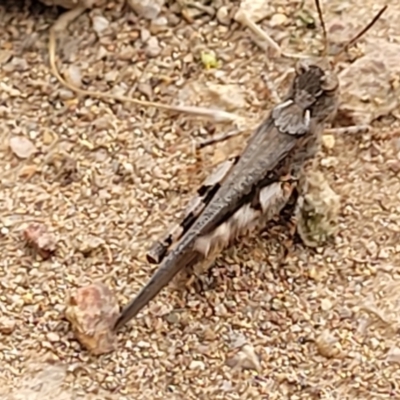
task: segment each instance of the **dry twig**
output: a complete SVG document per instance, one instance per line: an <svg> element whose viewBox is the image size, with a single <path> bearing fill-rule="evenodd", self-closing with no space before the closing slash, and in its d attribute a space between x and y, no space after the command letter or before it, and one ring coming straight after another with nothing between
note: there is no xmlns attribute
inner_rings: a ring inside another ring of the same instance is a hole
<svg viewBox="0 0 400 400"><path fill-rule="evenodd" d="M112 100L121 102L125 102L141 106L150 107L154 107L160 110L182 113L214 120L216 122L234 122L239 118L237 115L221 110L215 110L203 107L180 105L172 105L136 99L124 96L117 95L109 93L104 93L97 91L83 90L68 82L62 77L58 69L56 61L56 32L65 31L68 25L85 11L85 7L76 7L76 8L66 12L57 20L50 30L48 51L51 69L52 73L62 85L76 93L83 96L88 96L104 100Z"/></svg>

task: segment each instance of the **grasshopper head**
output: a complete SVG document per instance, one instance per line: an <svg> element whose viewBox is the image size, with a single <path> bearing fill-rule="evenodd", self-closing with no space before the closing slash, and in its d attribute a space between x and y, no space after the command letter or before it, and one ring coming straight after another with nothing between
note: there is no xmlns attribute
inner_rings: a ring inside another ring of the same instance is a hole
<svg viewBox="0 0 400 400"><path fill-rule="evenodd" d="M320 123L331 121L336 113L339 97L339 81L328 59L324 58L311 58L309 59L302 59L298 61L295 68L296 74L292 91L293 100L304 110L309 110L311 118Z"/></svg>
<svg viewBox="0 0 400 400"><path fill-rule="evenodd" d="M339 81L337 76L334 71L335 59L337 62L339 55L355 44L357 40L369 30L380 17L387 8L387 6L383 7L367 26L352 39L347 42L339 52L335 54L333 62L330 62L327 56L329 53L328 48L329 46L327 34L319 0L315 0L316 6L322 29L324 40L324 46L323 57L319 58L313 58L301 59L297 62L295 70L296 75L285 102L280 106L277 107L273 115L280 129L284 129L293 134L300 125L298 121L303 122L302 128L297 131L301 133L306 131L312 123L321 124L332 121L336 114L339 101ZM287 121L291 121L290 125Z"/></svg>
<svg viewBox="0 0 400 400"><path fill-rule="evenodd" d="M315 86L314 90L318 92L318 87L327 94L335 95L339 88L339 81L334 71L334 67L333 63L326 58L309 58L305 59L300 59L297 63L295 67L296 74L296 78L303 77L303 79L307 78L315 82Z"/></svg>
<svg viewBox="0 0 400 400"><path fill-rule="evenodd" d="M296 65L296 75L294 84L292 90L294 101L300 104L303 108L307 108L316 120L326 122L333 116L327 117L327 111L334 115L338 106L339 88L339 81L337 76L334 71L334 67L341 53L345 52L348 48L355 44L359 38L363 36L375 23L386 10L387 6L382 8L365 28L361 30L358 34L347 42L340 51L335 54L332 62L328 59L329 49L328 37L319 0L315 0L315 2L322 30L324 42L323 58L316 58L300 59ZM321 108L326 107L325 111Z"/></svg>
<svg viewBox="0 0 400 400"><path fill-rule="evenodd" d="M283 132L293 135L302 135L308 132L312 131L312 126L321 125L332 120L336 114L339 98L339 82L337 77L334 72L330 67L329 62L324 59L303 59L298 62L296 66L296 74L285 101L274 108L272 115L276 126Z"/></svg>

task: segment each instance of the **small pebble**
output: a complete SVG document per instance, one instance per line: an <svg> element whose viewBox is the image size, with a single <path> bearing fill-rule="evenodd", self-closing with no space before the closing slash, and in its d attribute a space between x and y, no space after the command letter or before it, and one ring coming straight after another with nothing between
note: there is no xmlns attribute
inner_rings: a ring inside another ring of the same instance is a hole
<svg viewBox="0 0 400 400"><path fill-rule="evenodd" d="M154 36L153 36L148 40L147 45L145 51L147 56L151 58L157 57L161 52L162 49L161 48L159 45L158 39Z"/></svg>
<svg viewBox="0 0 400 400"><path fill-rule="evenodd" d="M4 317L1 317L0 320L0 333L7 335L11 334L15 330L16 324L15 320Z"/></svg>
<svg viewBox="0 0 400 400"><path fill-rule="evenodd" d="M48 332L50 333L47 333L46 337L49 342L56 342L60 341L60 337L57 333L53 332Z"/></svg>
<svg viewBox="0 0 400 400"><path fill-rule="evenodd" d="M205 364L201 361L194 360L190 363L189 368L190 369L192 370L196 369L204 371L205 369Z"/></svg>
<svg viewBox="0 0 400 400"><path fill-rule="evenodd" d="M229 16L229 12L228 8L229 7L223 6L219 8L216 15L218 22L223 25L229 25L231 21Z"/></svg>
<svg viewBox="0 0 400 400"><path fill-rule="evenodd" d="M270 26L273 27L281 26L286 24L288 20L288 18L285 14L277 13L272 16L269 23Z"/></svg>
<svg viewBox="0 0 400 400"><path fill-rule="evenodd" d="M230 358L225 363L230 367L234 369L245 369L254 370L261 373L261 366L257 355L252 345L246 344L242 348L236 355Z"/></svg>
<svg viewBox="0 0 400 400"><path fill-rule="evenodd" d="M22 58L14 57L13 57L11 61L3 67L3 70L7 72L23 72L29 69L29 66L26 60Z"/></svg>
<svg viewBox="0 0 400 400"><path fill-rule="evenodd" d="M150 31L147 29L144 28L140 30L140 38L143 43L147 42L150 39L151 35Z"/></svg>
<svg viewBox="0 0 400 400"><path fill-rule="evenodd" d="M56 249L56 239L54 235L48 231L48 227L46 225L37 223L31 223L24 231L24 237L28 244L44 259L49 258Z"/></svg>
<svg viewBox="0 0 400 400"><path fill-rule="evenodd" d="M58 97L62 100L70 100L74 98L75 96L75 94L71 91L67 89L61 88L58 92Z"/></svg>
<svg viewBox="0 0 400 400"><path fill-rule="evenodd" d="M325 330L318 336L315 342L319 354L326 358L331 358L335 357L338 353L338 348L334 345L337 343L337 339L327 330Z"/></svg>
<svg viewBox="0 0 400 400"><path fill-rule="evenodd" d="M332 308L332 304L330 300L328 299L322 299L321 304L321 308L323 311L327 311L331 309Z"/></svg>
<svg viewBox="0 0 400 400"><path fill-rule="evenodd" d="M79 342L94 355L99 355L115 351L116 341L115 333L112 329L119 314L119 307L115 296L105 284L97 282L88 286L80 288L69 295L67 302L66 317L71 324L74 333Z"/></svg>
<svg viewBox="0 0 400 400"><path fill-rule="evenodd" d="M157 18L152 21L151 22L149 30L152 35L155 35L168 29L168 21L165 16L164 18L163 16Z"/></svg>
<svg viewBox="0 0 400 400"><path fill-rule="evenodd" d="M93 28L98 35L99 36L101 36L104 31L109 27L109 21L103 16L99 15L92 17Z"/></svg>
<svg viewBox="0 0 400 400"><path fill-rule="evenodd" d="M82 76L80 68L76 65L70 65L68 69L65 74L67 81L78 88L82 86Z"/></svg>
<svg viewBox="0 0 400 400"><path fill-rule="evenodd" d="M34 144L27 138L23 136L12 136L10 139L9 144L11 149L16 156L22 159L24 159L28 158L37 152L37 150Z"/></svg>
<svg viewBox="0 0 400 400"><path fill-rule="evenodd" d="M395 363L400 365L400 348L399 348L395 346L388 351L385 361L389 363Z"/></svg>
<svg viewBox="0 0 400 400"><path fill-rule="evenodd" d="M333 135L323 135L322 138L322 142L323 146L327 149L333 149L335 145L335 139Z"/></svg>
<svg viewBox="0 0 400 400"><path fill-rule="evenodd" d="M332 156L333 157L328 157L324 158L320 161L321 165L321 166L326 167L328 168L337 166L338 162L338 160L337 158Z"/></svg>
<svg viewBox="0 0 400 400"><path fill-rule="evenodd" d="M128 0L129 5L134 11L138 16L138 17L150 20L154 20L159 14L166 0Z"/></svg>
<svg viewBox="0 0 400 400"><path fill-rule="evenodd" d="M395 173L399 173L400 171L400 161L398 160L389 160L387 164L390 170Z"/></svg>

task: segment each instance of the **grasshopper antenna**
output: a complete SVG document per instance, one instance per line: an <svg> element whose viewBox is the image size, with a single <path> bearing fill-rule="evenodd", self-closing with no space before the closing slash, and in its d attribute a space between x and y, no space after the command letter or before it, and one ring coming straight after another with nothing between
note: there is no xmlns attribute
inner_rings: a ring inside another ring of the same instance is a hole
<svg viewBox="0 0 400 400"><path fill-rule="evenodd" d="M319 0L315 0L315 4L317 9L319 19L322 29L323 33L324 47L323 55L325 58L328 54L328 47L329 45L327 35L326 26L324 21L323 16L321 5Z"/></svg>
<svg viewBox="0 0 400 400"><path fill-rule="evenodd" d="M388 7L386 4L365 27L356 35L351 39L339 50L337 54L334 55L336 61L340 55L354 45L371 27L377 22Z"/></svg>

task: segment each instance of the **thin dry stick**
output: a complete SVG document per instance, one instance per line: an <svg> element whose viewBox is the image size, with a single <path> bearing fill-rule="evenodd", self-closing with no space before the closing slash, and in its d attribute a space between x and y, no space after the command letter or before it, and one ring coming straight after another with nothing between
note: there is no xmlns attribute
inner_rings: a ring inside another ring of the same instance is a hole
<svg viewBox="0 0 400 400"><path fill-rule="evenodd" d="M235 20L252 31L254 34L266 42L269 46L273 48L277 54L278 57L282 57L300 59L305 59L309 57L307 55L299 54L295 54L284 52L278 44L262 29L251 19L245 11L239 9L234 17Z"/></svg>
<svg viewBox="0 0 400 400"><path fill-rule="evenodd" d="M371 126L367 125L357 125L353 126L343 127L337 128L333 128L325 129L324 132L326 134L358 134L367 133L371 130Z"/></svg>
<svg viewBox="0 0 400 400"><path fill-rule="evenodd" d="M135 99L129 97L95 91L83 90L68 82L62 77L57 67L56 58L56 33L65 30L68 24L70 23L86 10L82 7L78 7L63 14L55 23L50 30L49 39L49 44L48 48L50 64L52 73L62 85L82 96L88 96L100 99L112 100L122 102L126 102L137 105L156 108L165 111L183 113L199 117L203 117L215 120L217 122L235 122L239 117L235 114L220 110L215 110L203 107L189 106L177 106Z"/></svg>
<svg viewBox="0 0 400 400"><path fill-rule="evenodd" d="M232 130L227 133L216 135L208 139L206 139L198 143L196 146L197 149L201 149L219 142L222 142L227 140L235 136L237 136L243 133L243 131L241 130Z"/></svg>
<svg viewBox="0 0 400 400"><path fill-rule="evenodd" d="M268 43L268 45L274 49L280 58L282 51L279 45L264 31L247 15L247 13L240 9L239 9L235 15L234 18L236 21L250 29L253 33Z"/></svg>

